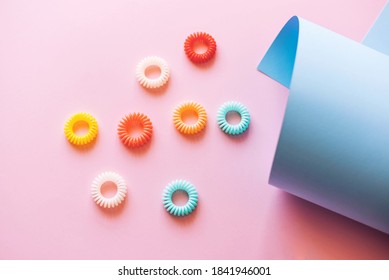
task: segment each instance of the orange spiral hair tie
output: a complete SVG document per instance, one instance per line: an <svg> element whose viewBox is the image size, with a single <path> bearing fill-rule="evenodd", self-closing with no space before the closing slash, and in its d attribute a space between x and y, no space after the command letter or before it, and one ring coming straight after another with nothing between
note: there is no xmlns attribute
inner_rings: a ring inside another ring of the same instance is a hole
<svg viewBox="0 0 389 280"><path fill-rule="evenodd" d="M216 42L212 36L206 33L202 32L197 32L188 36L184 44L184 49L187 56L192 62L197 63L203 63L207 62L211 59L212 59L216 52L217 47ZM207 47L207 51L203 53L199 53L195 52L194 47L195 42L200 42L204 43Z"/></svg>
<svg viewBox="0 0 389 280"><path fill-rule="evenodd" d="M177 130L184 134L195 134L201 131L205 128L207 121L207 116L206 112L204 108L201 104L194 102L190 101L184 103L180 105L174 110L173 117L173 121L175 126ZM193 111L197 116L197 122L194 124L186 124L182 119L182 114L188 111Z"/></svg>
<svg viewBox="0 0 389 280"><path fill-rule="evenodd" d="M145 115L141 113L133 113L125 116L120 122L118 128L118 135L123 144L131 148L134 148L142 146L151 140L152 132L153 128L151 122L149 118ZM135 126L142 126L142 131L140 135L135 137L130 135L129 130Z"/></svg>

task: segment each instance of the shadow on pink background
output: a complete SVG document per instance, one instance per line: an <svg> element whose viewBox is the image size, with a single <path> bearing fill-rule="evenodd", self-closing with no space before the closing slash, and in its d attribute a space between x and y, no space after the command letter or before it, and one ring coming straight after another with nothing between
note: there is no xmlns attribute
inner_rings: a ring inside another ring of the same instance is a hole
<svg viewBox="0 0 389 280"><path fill-rule="evenodd" d="M298 15L358 41L362 39L385 4L385 0L329 1L227 1L114 1L9 1L0 1L0 113L2 127L0 153L0 195L2 199L0 214L0 259L389 259L389 236L269 186L267 182L287 100L287 89L256 71L257 64L284 23L293 15ZM118 172L128 182L128 196L123 206L112 210L102 210L91 200L90 185L97 173L110 170ZM180 218L172 217L163 208L161 200L163 189L170 181L181 178L192 182L197 188L200 197L199 206L191 216ZM117 123L126 113L141 112L149 116L154 126L153 140L147 147L134 151L123 146L116 134ZM69 116L78 111L88 111L96 117L100 131L96 142L87 149L77 149L68 143L63 134L63 124ZM207 110L209 120L205 132L196 137L186 137L176 131L172 122L172 112L175 106L186 100L199 101ZM148 91L140 87L135 78L135 65L148 54L164 57L171 67L171 78L166 88L155 91ZM231 137L222 133L216 123L217 109L223 102L235 100L247 105L252 117L250 128L242 137ZM206 31L214 37L218 45L216 59L204 67L195 66L184 56L183 45L186 36L195 31Z"/></svg>

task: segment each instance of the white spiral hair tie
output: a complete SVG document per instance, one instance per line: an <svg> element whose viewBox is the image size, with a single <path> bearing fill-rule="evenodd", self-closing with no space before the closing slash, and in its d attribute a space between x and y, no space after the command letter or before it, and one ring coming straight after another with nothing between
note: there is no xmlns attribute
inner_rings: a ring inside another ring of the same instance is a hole
<svg viewBox="0 0 389 280"><path fill-rule="evenodd" d="M118 174L114 172L103 172L97 176L94 180L92 184L91 193L92 191L92 197L97 204L102 207L107 208L112 208L118 206L124 199L126 195L127 191L127 187L125 182L123 178ZM115 184L117 188L116 194L112 197L106 197L102 195L101 189L104 183L111 182Z"/></svg>
<svg viewBox="0 0 389 280"><path fill-rule="evenodd" d="M154 56L148 56L141 60L138 64L136 70L136 76L139 82L143 87L152 89L161 87L166 84L169 79L170 74L169 67L166 61L160 57ZM160 76L154 79L146 77L146 69L153 66L157 67L161 70Z"/></svg>

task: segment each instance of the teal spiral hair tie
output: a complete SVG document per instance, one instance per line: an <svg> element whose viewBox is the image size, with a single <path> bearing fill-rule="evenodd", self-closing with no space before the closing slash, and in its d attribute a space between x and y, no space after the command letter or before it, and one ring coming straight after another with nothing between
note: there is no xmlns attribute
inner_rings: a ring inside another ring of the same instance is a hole
<svg viewBox="0 0 389 280"><path fill-rule="evenodd" d="M222 105L219 109L217 119L219 126L222 130L224 132L231 135L237 135L242 133L247 130L248 127L250 122L250 116L249 112L246 107L242 104L238 102L234 102L230 101L232 102L227 102ZM240 115L241 119L240 123L239 123L235 125L229 124L226 119L226 117L229 112L236 112Z"/></svg>
<svg viewBox="0 0 389 280"><path fill-rule="evenodd" d="M198 195L197 191L194 186L190 183L184 180L175 180L170 183L165 189L163 193L163 204L167 211L171 214L177 216L184 216L188 215L193 212L197 205L198 199ZM182 206L178 206L173 203L172 199L173 195L177 191L182 191L186 192L188 196L188 200L186 204Z"/></svg>

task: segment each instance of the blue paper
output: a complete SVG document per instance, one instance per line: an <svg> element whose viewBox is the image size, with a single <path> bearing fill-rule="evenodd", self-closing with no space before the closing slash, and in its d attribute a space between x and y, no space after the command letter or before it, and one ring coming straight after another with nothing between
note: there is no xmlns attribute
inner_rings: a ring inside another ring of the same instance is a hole
<svg viewBox="0 0 389 280"><path fill-rule="evenodd" d="M368 46L388 55L389 55L389 2L388 2L379 16L371 29L365 38L363 42L366 46Z"/></svg>
<svg viewBox="0 0 389 280"><path fill-rule="evenodd" d="M327 208L389 234L389 57L385 54L298 17L292 17L281 31L258 66L259 70L290 89L290 94L269 181L273 185L295 195ZM387 38L383 41L378 41L378 35L366 36L365 43L370 46L389 46ZM375 32L388 36L389 28L384 34L381 27ZM385 8L383 16L389 18L388 9Z"/></svg>

